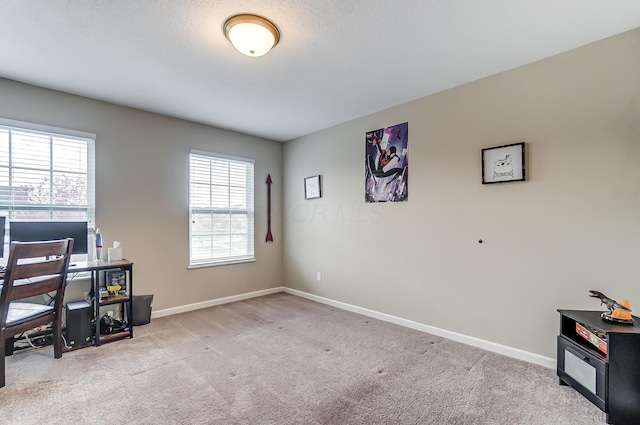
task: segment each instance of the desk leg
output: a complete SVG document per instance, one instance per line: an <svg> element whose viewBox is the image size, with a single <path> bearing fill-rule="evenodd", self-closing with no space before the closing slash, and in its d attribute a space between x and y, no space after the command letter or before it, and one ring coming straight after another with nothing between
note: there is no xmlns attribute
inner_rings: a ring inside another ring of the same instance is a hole
<svg viewBox="0 0 640 425"><path fill-rule="evenodd" d="M100 272L96 270L91 270L91 286L94 293L93 305L94 307L94 318L95 326L94 345L99 347L100 343L100 299L101 295L100 294L98 285L99 277L100 276L96 274Z"/></svg>

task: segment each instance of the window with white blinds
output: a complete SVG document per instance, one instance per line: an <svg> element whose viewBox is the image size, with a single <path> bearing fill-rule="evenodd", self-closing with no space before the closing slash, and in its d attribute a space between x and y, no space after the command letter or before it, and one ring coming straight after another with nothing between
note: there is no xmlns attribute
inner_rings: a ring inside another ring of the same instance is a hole
<svg viewBox="0 0 640 425"><path fill-rule="evenodd" d="M254 161L250 159L230 157L196 151L190 153L190 263L192 267L254 261Z"/></svg>
<svg viewBox="0 0 640 425"><path fill-rule="evenodd" d="M67 130L8 120L0 119L0 215L7 216L7 227L10 220L32 221L87 221L90 228L94 226L95 218L94 166L95 156L94 150L95 135L71 130Z"/></svg>

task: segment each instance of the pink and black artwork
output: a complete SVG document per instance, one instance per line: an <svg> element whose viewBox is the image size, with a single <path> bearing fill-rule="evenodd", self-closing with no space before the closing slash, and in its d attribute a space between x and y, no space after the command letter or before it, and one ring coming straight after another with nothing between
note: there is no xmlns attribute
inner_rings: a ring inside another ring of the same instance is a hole
<svg viewBox="0 0 640 425"><path fill-rule="evenodd" d="M400 202L407 201L408 195L408 157L407 153L408 137L408 122L368 132L365 135L365 199L366 203L389 202Z"/></svg>

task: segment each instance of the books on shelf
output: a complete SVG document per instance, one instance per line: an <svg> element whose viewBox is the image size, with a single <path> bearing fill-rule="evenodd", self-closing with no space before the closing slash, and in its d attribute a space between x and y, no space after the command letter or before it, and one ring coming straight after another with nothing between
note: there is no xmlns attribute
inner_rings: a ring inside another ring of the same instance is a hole
<svg viewBox="0 0 640 425"><path fill-rule="evenodd" d="M576 333L594 346L600 351L605 354L607 353L607 335L603 332L597 330L593 328L581 324L577 322L575 323Z"/></svg>
<svg viewBox="0 0 640 425"><path fill-rule="evenodd" d="M109 295L125 294L127 293L126 282L126 272L123 270L107 270L105 273L105 285Z"/></svg>

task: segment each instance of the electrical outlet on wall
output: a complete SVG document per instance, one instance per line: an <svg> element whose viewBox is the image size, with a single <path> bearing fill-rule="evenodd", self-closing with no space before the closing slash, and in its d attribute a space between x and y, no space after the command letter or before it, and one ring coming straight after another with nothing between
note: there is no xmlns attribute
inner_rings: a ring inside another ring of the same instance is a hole
<svg viewBox="0 0 640 425"><path fill-rule="evenodd" d="M319 283L322 280L321 273L319 270L316 274L316 278Z"/></svg>

